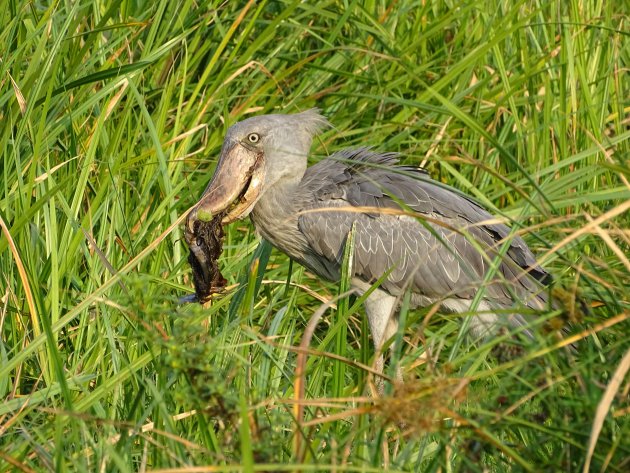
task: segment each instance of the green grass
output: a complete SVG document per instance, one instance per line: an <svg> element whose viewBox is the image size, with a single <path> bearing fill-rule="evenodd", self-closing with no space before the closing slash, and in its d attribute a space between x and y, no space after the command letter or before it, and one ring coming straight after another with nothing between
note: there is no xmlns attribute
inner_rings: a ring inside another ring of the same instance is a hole
<svg viewBox="0 0 630 473"><path fill-rule="evenodd" d="M589 463L592 471L624 472L630 468L628 377L630 298L630 7L627 2L538 1L332 2L115 1L91 0L40 2L8 0L0 12L0 155L0 470L128 471L207 466L209 471L580 471ZM222 268L233 289L210 307L176 307L176 299L192 289L179 217L195 202L210 178L228 125L257 113L299 110L319 106L336 127L323 135L312 151L315 159L341 148L362 145L403 153L406 162L425 165L433 177L473 195L496 214L510 219L553 275L568 311L543 316L552 326L561 316L571 318L576 351L569 354L555 331L542 336L518 356L495 356L497 340L475 346L462 337L457 316L403 309L402 345L394 356L408 381L403 387L387 384L385 399L365 398L373 354L360 306L346 298L327 311L312 335L307 356L297 357L306 326L323 302L335 298L344 289L321 281L259 241L248 221L227 228ZM304 419L295 419L297 361L303 362ZM577 296L594 306L589 315L571 306Z"/></svg>

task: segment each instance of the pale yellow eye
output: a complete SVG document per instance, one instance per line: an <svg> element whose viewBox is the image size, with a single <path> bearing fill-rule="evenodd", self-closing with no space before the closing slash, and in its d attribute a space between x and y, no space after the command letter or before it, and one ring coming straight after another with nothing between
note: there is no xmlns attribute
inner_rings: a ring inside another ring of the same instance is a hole
<svg viewBox="0 0 630 473"><path fill-rule="evenodd" d="M259 135L256 133L250 133L247 138L250 143L255 144L259 142L260 140L260 135Z"/></svg>

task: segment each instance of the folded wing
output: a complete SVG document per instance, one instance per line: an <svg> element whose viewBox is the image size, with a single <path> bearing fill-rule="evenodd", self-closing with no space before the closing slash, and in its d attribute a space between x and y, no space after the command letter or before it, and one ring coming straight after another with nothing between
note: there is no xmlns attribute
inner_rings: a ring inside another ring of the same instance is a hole
<svg viewBox="0 0 630 473"><path fill-rule="evenodd" d="M339 269L346 239L354 224L355 231L354 274L368 284L380 278L386 271L390 271L381 288L398 295L407 288L428 300L443 300L448 298L471 299L483 284L485 288L484 298L499 307L511 307L517 302L532 308L542 308L547 299L540 285L548 282L549 275L536 264L535 258L523 240L517 236L509 237L510 229L503 224L493 223L493 217L479 205L466 196L431 179L420 169L399 165L396 154L379 154L367 149L342 151L309 168L302 182L302 191L309 197L298 220L298 227L308 242L313 255L334 271ZM494 276L484 283L491 267L499 264ZM503 256L499 256L502 247L509 240L509 245Z"/></svg>

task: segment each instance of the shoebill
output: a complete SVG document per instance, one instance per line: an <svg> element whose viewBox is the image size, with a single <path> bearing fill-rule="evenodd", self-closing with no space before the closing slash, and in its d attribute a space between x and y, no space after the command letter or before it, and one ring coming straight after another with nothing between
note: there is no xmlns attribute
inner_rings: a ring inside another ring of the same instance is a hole
<svg viewBox="0 0 630 473"><path fill-rule="evenodd" d="M470 318L469 327L474 338L490 333L502 326L532 335L527 325L530 314L547 307L547 293L544 287L550 277L538 264L525 242L471 198L430 178L422 169L400 164L398 154L358 148L339 151L309 167L307 161L314 137L330 125L316 109L300 113L255 116L234 124L226 134L216 171L203 196L187 219L190 230L197 219L207 219L224 212L223 225L249 216L260 235L278 249L322 278L332 281L340 280L345 245L351 230L355 239L351 283L357 293L363 294L385 275L381 282L367 297L364 306L377 353L398 328L397 310L405 292L409 290L412 307L425 307L438 304L446 311L471 314L471 305L478 291L482 291ZM377 360L377 369L382 369L382 355Z"/></svg>

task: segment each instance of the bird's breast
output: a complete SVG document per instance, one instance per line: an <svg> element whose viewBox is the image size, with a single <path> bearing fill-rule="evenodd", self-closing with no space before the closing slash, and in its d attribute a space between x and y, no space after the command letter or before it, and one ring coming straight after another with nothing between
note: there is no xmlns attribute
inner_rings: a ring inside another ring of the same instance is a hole
<svg viewBox="0 0 630 473"><path fill-rule="evenodd" d="M299 218L303 209L304 197L297 191L292 193L273 193L264 195L257 203L250 216L257 232L273 246L281 251L322 278L333 281L339 280L339 265L335 262L329 262L314 252L298 225Z"/></svg>
<svg viewBox="0 0 630 473"><path fill-rule="evenodd" d="M266 195L257 202L250 215L252 221L258 233L275 247L295 259L299 259L305 253L307 244L303 236L299 231L298 222L299 208L295 207L289 199L281 199L275 193L270 195Z"/></svg>

